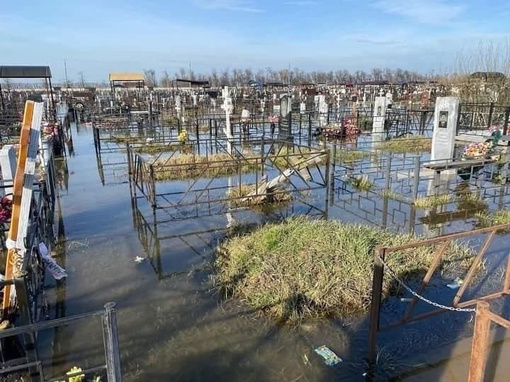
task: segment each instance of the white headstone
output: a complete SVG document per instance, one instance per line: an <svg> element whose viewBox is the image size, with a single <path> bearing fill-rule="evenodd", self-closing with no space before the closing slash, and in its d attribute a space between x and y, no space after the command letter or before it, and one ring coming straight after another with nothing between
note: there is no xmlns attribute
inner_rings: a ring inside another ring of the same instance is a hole
<svg viewBox="0 0 510 382"><path fill-rule="evenodd" d="M12 186L16 169L16 154L13 145L4 145L0 151L0 161L1 183L4 187L0 188L0 196L4 196L6 194L12 194Z"/></svg>
<svg viewBox="0 0 510 382"><path fill-rule="evenodd" d="M318 98L318 108L321 124L325 123L327 119L328 111L328 104L326 103L326 99L325 95L319 95Z"/></svg>
<svg viewBox="0 0 510 382"><path fill-rule="evenodd" d="M372 130L373 134L384 134L385 119L387 104L387 98L379 96L375 98L375 101L373 113L373 128Z"/></svg>
<svg viewBox="0 0 510 382"><path fill-rule="evenodd" d="M241 118L244 122L244 120L249 120L250 118L250 113L248 109L244 108L243 108L241 112Z"/></svg>
<svg viewBox="0 0 510 382"><path fill-rule="evenodd" d="M459 98L455 97L438 97L435 104L434 123L434 128L432 141L431 160L452 160L454 155L454 149L458 118L459 114Z"/></svg>
<svg viewBox="0 0 510 382"><path fill-rule="evenodd" d="M291 110L291 103L290 99L286 96L285 96L281 98L280 103L280 116L283 117L287 117Z"/></svg>

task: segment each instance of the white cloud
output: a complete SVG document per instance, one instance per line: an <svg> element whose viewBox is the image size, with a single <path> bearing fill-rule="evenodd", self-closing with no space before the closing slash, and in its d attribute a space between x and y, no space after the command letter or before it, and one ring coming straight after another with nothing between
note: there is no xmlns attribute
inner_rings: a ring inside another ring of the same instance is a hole
<svg viewBox="0 0 510 382"><path fill-rule="evenodd" d="M429 24L440 24L454 20L463 12L464 8L463 6L450 4L446 3L445 0L409 0L405 1L399 0L377 0L373 5L386 13L393 14L404 17L410 18L414 21Z"/></svg>
<svg viewBox="0 0 510 382"><path fill-rule="evenodd" d="M294 1L288 1L283 3L284 5L289 6L299 6L297 7L306 6L313 6L318 5L318 2L317 1L309 0L296 0Z"/></svg>
<svg viewBox="0 0 510 382"><path fill-rule="evenodd" d="M244 0L195 0L195 3L202 8L206 9L215 10L224 10L237 12L256 13L260 13L265 11L260 8L253 6L251 2Z"/></svg>

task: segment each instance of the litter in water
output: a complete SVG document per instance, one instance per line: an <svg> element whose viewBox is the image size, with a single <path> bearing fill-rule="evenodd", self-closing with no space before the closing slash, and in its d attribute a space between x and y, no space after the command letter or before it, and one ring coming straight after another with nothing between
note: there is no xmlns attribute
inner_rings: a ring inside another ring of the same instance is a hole
<svg viewBox="0 0 510 382"><path fill-rule="evenodd" d="M449 288L454 290L460 288L460 287L463 283L463 280L459 278L456 278L453 282L446 285Z"/></svg>
<svg viewBox="0 0 510 382"><path fill-rule="evenodd" d="M334 353L334 352L324 345L323 345L313 350L324 359L326 364L329 366L334 366L339 363L344 361L339 357Z"/></svg>
<svg viewBox="0 0 510 382"><path fill-rule="evenodd" d="M137 264L139 264L146 259L144 257L136 256L134 260Z"/></svg>
<svg viewBox="0 0 510 382"><path fill-rule="evenodd" d="M400 301L403 302L410 302L414 299L410 298L401 298Z"/></svg>

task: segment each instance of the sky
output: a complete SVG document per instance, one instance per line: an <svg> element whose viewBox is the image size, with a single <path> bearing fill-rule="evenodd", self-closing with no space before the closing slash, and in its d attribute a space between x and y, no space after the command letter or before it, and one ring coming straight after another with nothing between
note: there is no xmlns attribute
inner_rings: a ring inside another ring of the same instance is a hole
<svg viewBox="0 0 510 382"><path fill-rule="evenodd" d="M43 0L2 0L0 11L0 65L50 65L55 81L63 81L66 67L69 81L78 81L82 75L86 82L106 81L110 72L139 72L153 68L159 77L166 69L171 76L182 67L203 73L237 68L266 69L299 68L304 71L345 69L351 71L362 70L369 71L373 68L399 68L425 73L446 73L455 69L460 58L480 50L480 43L507 47L510 28L510 2L506 0L356 0L89 0L85 1Z"/></svg>

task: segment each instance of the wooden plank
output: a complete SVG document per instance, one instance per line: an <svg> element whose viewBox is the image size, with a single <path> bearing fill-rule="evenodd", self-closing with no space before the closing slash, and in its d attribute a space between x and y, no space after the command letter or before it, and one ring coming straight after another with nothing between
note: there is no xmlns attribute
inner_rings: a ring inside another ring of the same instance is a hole
<svg viewBox="0 0 510 382"><path fill-rule="evenodd" d="M8 251L6 260L5 273L5 279L12 279L15 271L15 261L17 257L17 252L15 246L18 234L18 228L24 179L24 175L30 139L31 128L34 111L35 102L31 101L26 101L19 144L20 144L16 171L13 184L13 198L11 220L7 242ZM6 319L10 305L11 284L4 287L4 292L2 304L2 313L3 319Z"/></svg>
<svg viewBox="0 0 510 382"><path fill-rule="evenodd" d="M39 146L39 141L40 131L44 109L44 103L35 103L30 133L30 137L24 174L24 180L22 194L18 229L16 241L16 248L21 252L17 254L24 258L26 249L25 246L25 238L27 233L30 217L30 211L32 200L34 177L35 179L36 162ZM44 158L47 160L51 158Z"/></svg>

